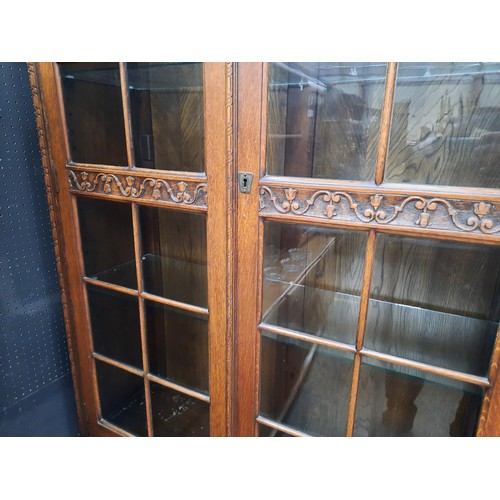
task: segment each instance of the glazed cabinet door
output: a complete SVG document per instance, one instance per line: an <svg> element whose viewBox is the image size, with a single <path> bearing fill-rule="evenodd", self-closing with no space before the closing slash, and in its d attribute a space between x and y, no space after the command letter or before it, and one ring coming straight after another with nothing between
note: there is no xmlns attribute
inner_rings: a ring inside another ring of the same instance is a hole
<svg viewBox="0 0 500 500"><path fill-rule="evenodd" d="M254 175L251 193L238 193L237 230L238 291L237 328L238 333L236 426L242 435L275 436L463 436L500 434L499 400L497 375L500 347L498 336L500 308L500 65L491 63L239 63L237 75L237 133L238 171Z"/></svg>
<svg viewBox="0 0 500 500"><path fill-rule="evenodd" d="M212 63L42 63L31 67L44 163L60 236L56 244L64 290L63 294L82 430L90 435L176 436L213 436L229 434L228 337L226 301L228 276L224 256L227 252L224 220L228 211L226 191L226 119L227 65Z"/></svg>

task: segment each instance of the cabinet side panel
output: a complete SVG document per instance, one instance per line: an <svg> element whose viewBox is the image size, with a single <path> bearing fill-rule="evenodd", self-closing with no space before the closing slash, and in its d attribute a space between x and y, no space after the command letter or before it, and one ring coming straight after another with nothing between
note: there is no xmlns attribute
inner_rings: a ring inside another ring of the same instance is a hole
<svg viewBox="0 0 500 500"><path fill-rule="evenodd" d="M93 374L90 347L87 337L87 322L84 309L84 292L80 272L81 268L76 245L75 229L70 196L65 169L66 165L65 139L61 116L62 111L57 89L54 67L52 63L29 63L28 68L32 90L44 174L59 282L61 287L63 310L71 368L73 379L80 431L82 435L114 435L97 425L97 412L92 382Z"/></svg>

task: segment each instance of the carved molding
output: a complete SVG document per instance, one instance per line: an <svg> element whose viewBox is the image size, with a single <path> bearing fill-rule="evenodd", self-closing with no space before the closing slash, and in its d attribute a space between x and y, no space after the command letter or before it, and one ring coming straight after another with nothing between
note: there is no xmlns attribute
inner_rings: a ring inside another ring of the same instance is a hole
<svg viewBox="0 0 500 500"><path fill-rule="evenodd" d="M489 235L500 233L500 210L492 203L482 201L454 200L438 197L410 195L359 193L350 193L345 191L313 190L305 188L301 190L290 187L284 188L261 186L259 211L263 214L289 214L349 222L373 223L379 225L389 225L450 230L470 233L474 232Z"/></svg>
<svg viewBox="0 0 500 500"><path fill-rule="evenodd" d="M71 368L73 385L75 396L77 413L80 429L82 429L84 420L82 411L80 391L77 381L77 372L75 362L76 354L72 339L72 331L73 331L68 302L64 265L63 252L64 254L62 238L60 237L61 231L59 227L59 220L57 216L55 198L53 192L53 188L55 181L52 177L50 169L51 161L47 143L46 128L40 93L40 86L36 69L34 63L27 63L27 67L33 102L39 144L41 156L45 187L47 197L52 236L54 247L54 251L59 284L61 289L61 298L67 341L69 359Z"/></svg>
<svg viewBox="0 0 500 500"><path fill-rule="evenodd" d="M173 204L192 205L207 208L207 182L170 180L150 177L141 177L123 173L91 172L67 169L70 188L73 192L93 193L137 199L146 199Z"/></svg>
<svg viewBox="0 0 500 500"><path fill-rule="evenodd" d="M226 219L227 240L226 265L226 274L227 278L226 291L227 318L226 326L226 421L228 424L226 431L227 436L232 436L231 422L233 411L232 387L233 359L234 301L234 254L235 240L234 225L235 223L233 210L227 210ZM233 97L234 81L234 63L230 62L226 62L225 66L226 74L226 173L227 184L226 187L227 205L233 207L234 191L234 144L233 125L234 101Z"/></svg>

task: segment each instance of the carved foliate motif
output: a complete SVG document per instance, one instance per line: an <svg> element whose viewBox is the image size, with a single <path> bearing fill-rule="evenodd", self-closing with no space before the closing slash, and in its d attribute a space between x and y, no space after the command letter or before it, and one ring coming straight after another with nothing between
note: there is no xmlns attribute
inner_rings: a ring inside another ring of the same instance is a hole
<svg viewBox="0 0 500 500"><path fill-rule="evenodd" d="M494 204L482 201L454 200L437 197L427 197L412 195L353 193L342 191L319 190L314 191L306 189L302 192L290 187L281 188L260 186L260 212L264 214L289 214L353 222L372 223L384 225L391 224L403 226L417 226L424 228L445 229L466 232L479 232L485 234L500 233L500 212L496 211Z"/></svg>
<svg viewBox="0 0 500 500"><path fill-rule="evenodd" d="M93 172L79 171L68 169L68 176L70 189L78 192L97 193L130 198L150 199L170 203L192 205L203 207L207 207L207 184L203 182L189 181L178 181L148 177L140 177L131 175L100 172Z"/></svg>

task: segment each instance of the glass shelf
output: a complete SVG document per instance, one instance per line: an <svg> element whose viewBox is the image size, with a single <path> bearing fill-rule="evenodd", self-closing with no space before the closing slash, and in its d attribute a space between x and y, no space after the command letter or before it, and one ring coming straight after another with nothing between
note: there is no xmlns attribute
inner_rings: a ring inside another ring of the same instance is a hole
<svg viewBox="0 0 500 500"><path fill-rule="evenodd" d="M179 302L205 307L207 306L207 277L206 264L199 264L171 258L163 257L151 254L147 254L142 257L142 263L144 279L144 291L160 297L164 297ZM136 272L135 261L129 261L88 277L92 279L115 284L130 288L135 289L135 278ZM179 283L189 283L190 287L179 287Z"/></svg>
<svg viewBox="0 0 500 500"><path fill-rule="evenodd" d="M360 436L424 436L473 435L484 392L482 387L430 373L416 370L411 374L407 373L407 368L363 356L356 412L356 420L354 434ZM341 436L345 433L352 368L352 354L307 343L300 340L264 332L261 368L264 377L261 384L260 415L312 435L329 436Z"/></svg>
<svg viewBox="0 0 500 500"><path fill-rule="evenodd" d="M499 323L492 321L438 311L399 303L370 299L364 342L365 347L386 354L478 376L486 376L491 354ZM287 289L286 293L272 304L263 315L263 322L325 338L354 345L356 336L360 298L355 295L309 287L278 280L274 277L264 277L264 282L268 281ZM404 368L409 373L415 373L414 369Z"/></svg>
<svg viewBox="0 0 500 500"><path fill-rule="evenodd" d="M173 91L177 92L186 91L192 91L203 92L203 83L201 79L194 85L186 85L186 80L193 84L193 79L185 76L185 72L195 68L202 63L196 62L178 62L174 63L127 63L128 85L129 90L142 91L160 91L164 92ZM62 72L61 76L65 79L105 85L120 86L120 75L119 68L115 67L105 67L97 69L90 68L78 69L72 69ZM167 69L169 71L161 71Z"/></svg>

